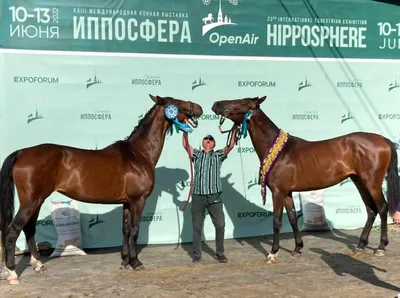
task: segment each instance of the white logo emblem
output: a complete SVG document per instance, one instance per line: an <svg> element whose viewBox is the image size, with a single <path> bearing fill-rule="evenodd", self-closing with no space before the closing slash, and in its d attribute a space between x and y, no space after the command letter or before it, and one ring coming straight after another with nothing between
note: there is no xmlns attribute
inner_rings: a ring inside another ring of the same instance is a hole
<svg viewBox="0 0 400 298"><path fill-rule="evenodd" d="M204 24L202 27L202 34L203 36L209 31L214 28L221 26L230 25L236 25L236 23L232 23L231 19L227 14L223 15L221 4L221 0L219 0L219 8L216 21L215 20L212 13L208 13L208 15L202 19L202 20ZM203 0L203 3L208 1L208 2L207 6L209 4L211 0Z"/></svg>
<svg viewBox="0 0 400 298"><path fill-rule="evenodd" d="M204 5L209 5L211 2L211 0L202 0Z"/></svg>

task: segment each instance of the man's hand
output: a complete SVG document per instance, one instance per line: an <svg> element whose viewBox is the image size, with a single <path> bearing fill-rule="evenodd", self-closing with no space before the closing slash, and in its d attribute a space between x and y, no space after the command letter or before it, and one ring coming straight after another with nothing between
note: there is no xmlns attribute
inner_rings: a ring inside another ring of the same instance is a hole
<svg viewBox="0 0 400 298"><path fill-rule="evenodd" d="M236 135L237 137L237 130L241 128L241 125L236 125L236 126L233 131L230 141L229 145L224 148L224 155L227 156L234 147L235 144L237 140Z"/></svg>

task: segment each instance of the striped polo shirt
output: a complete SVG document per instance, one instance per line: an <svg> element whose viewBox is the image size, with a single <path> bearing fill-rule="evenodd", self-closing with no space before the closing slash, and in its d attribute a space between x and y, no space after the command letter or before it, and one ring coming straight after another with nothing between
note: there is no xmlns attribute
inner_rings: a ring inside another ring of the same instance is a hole
<svg viewBox="0 0 400 298"><path fill-rule="evenodd" d="M203 195L214 194L222 191L222 186L220 176L220 170L222 162L226 159L222 150L211 151L207 153L194 148L193 151L193 156L192 160L194 164L194 185L193 194L198 194Z"/></svg>

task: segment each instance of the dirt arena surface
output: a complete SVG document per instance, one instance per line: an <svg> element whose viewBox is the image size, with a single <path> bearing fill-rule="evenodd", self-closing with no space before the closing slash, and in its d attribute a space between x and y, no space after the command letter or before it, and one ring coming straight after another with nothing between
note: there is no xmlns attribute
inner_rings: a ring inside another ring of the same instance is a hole
<svg viewBox="0 0 400 298"><path fill-rule="evenodd" d="M277 264L267 265L265 260L272 243L271 236L264 237L226 240L226 254L230 262L222 265L213 259L214 242L210 241L205 244L201 264L193 264L188 254L191 244L175 245L150 245L142 248L139 258L145 266L143 271L121 270L119 248L86 251L88 256L67 257L52 259L42 256L47 272L38 274L33 271L27 256L18 256L17 261L21 284L17 286L11 286L4 280L0 280L0 297L167 297L332 297L395 297L400 291L400 231L391 227L389 235L390 242L385 257L375 257L371 249L377 247L379 240L379 231L371 231L370 248L360 254L354 255L351 248L357 243L361 230L347 231L337 230L330 232L306 234L302 233L305 246L301 257L294 259L289 255L295 244L290 233L281 235L281 248Z"/></svg>

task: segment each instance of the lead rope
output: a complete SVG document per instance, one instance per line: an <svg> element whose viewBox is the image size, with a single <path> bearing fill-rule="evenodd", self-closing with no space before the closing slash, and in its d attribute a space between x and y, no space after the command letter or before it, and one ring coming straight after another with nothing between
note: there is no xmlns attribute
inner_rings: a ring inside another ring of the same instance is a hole
<svg viewBox="0 0 400 298"><path fill-rule="evenodd" d="M245 181L244 170L243 161L242 152L241 148L240 141L236 142L239 144L240 157L241 161L242 175L243 186L245 198L247 199L246 185Z"/></svg>
<svg viewBox="0 0 400 298"><path fill-rule="evenodd" d="M194 183L193 166L191 158L189 149L190 147L187 133L184 133L184 137L186 142L186 146L185 148L188 153L189 157L190 166L191 176L190 187L187 199L185 204L183 208L182 207L182 211L185 211L189 203L193 188Z"/></svg>
<svg viewBox="0 0 400 298"><path fill-rule="evenodd" d="M238 145L239 145L239 149L241 162L242 172L242 178L245 195L246 200L247 198L246 187L245 183L244 172L243 160L242 155L240 141L242 135L240 129L237 129L236 132L236 137L235 144ZM219 127L221 134L228 133L226 144L226 146L229 146L231 141L231 138L235 136L233 136L233 131L235 130L236 126L236 124L233 124L232 128L229 130L227 130L223 131L220 125Z"/></svg>
<svg viewBox="0 0 400 298"><path fill-rule="evenodd" d="M236 124L233 124L232 128L229 130L227 130L223 131L220 125L219 127L219 131L220 129L221 134L228 133L226 144L226 146L229 146L231 141L231 139L233 136L233 132L236 128ZM236 137L235 144L237 145L238 143L241 138L241 134L239 129L237 129L236 132Z"/></svg>

